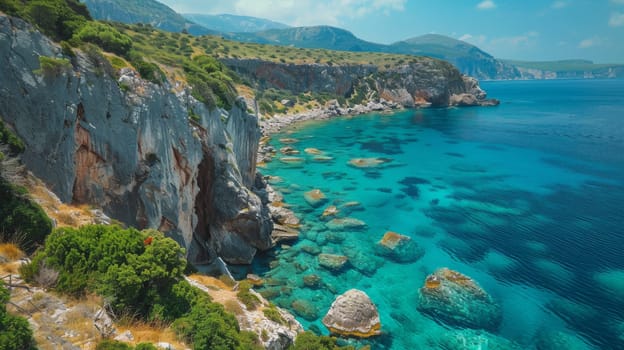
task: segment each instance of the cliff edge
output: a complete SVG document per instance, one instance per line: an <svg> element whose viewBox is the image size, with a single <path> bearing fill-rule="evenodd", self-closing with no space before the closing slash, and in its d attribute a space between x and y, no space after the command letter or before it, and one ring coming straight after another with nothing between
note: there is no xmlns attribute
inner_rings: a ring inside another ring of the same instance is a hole
<svg viewBox="0 0 624 350"><path fill-rule="evenodd" d="M137 228L157 228L178 241L187 251L189 261L196 264L206 262L218 256L231 263L249 263L258 249L270 249L272 225L268 212L251 189L254 183L257 148L260 135L256 117L246 113L244 102L239 100L230 111L215 108L210 110L185 91L175 94L166 82L161 86L141 80L133 70L123 69L118 76L112 76L101 69L100 57L76 50L69 66L59 46L48 39L24 21L0 14L0 117L26 142L23 163L65 202L96 204L112 217ZM53 66L42 67L39 57L48 57ZM191 113L198 121L190 121Z"/></svg>

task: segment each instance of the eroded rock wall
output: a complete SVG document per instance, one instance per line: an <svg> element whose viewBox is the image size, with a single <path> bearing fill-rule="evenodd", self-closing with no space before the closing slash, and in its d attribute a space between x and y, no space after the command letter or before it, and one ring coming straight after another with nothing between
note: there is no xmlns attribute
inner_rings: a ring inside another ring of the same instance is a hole
<svg viewBox="0 0 624 350"><path fill-rule="evenodd" d="M40 72L39 56L63 58L60 48L23 21L0 14L0 117L15 130L27 145L23 160L27 167L40 178L65 202L93 204L104 209L108 215L125 223L141 228L157 228L174 238L187 249L189 261L204 262L218 255L231 262L240 263L250 262L257 249L269 249L272 224L266 210L251 189L254 181L259 132L256 118L246 113L244 103L240 100L231 111L208 109L185 92L174 94L168 85L160 86L145 82L129 69L122 71L121 77L111 76L94 65L92 58L77 50L72 67L62 68L55 72ZM196 122L189 121L189 108L201 118Z"/></svg>
<svg viewBox="0 0 624 350"><path fill-rule="evenodd" d="M470 92L460 72L452 65L444 61L424 57L420 57L414 62L407 63L393 68L382 70L373 65L356 65L344 66L321 64L293 64L270 62L257 59L226 59L222 60L228 67L260 89L274 88L288 90L296 94L308 92L327 93L348 97L355 93L365 94L365 100L382 98L387 101L398 103L405 107L428 105L443 107L451 104L451 96Z"/></svg>

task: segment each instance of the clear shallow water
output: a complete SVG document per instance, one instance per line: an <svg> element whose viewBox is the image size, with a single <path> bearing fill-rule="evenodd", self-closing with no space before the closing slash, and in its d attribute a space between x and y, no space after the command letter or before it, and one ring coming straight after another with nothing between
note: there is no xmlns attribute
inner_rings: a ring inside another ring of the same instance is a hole
<svg viewBox="0 0 624 350"><path fill-rule="evenodd" d="M300 151L306 163L299 167L285 164L275 159L262 173L282 178L272 185L284 194L286 203L303 219L301 239L291 247L263 255L254 263L254 271L267 279L263 292L275 303L296 313L305 328L327 333L320 321L337 295L353 287L367 292L380 311L383 335L365 342L375 349L439 348L441 340L455 337L455 328L438 323L417 310L419 289L427 275L440 267L448 267L472 277L503 306L503 322L496 335L518 343L522 348L624 349L624 81L538 81L534 82L494 82L482 84L491 96L504 101L498 108L480 108L410 110L391 115L370 115L302 125L272 139L274 147L290 146ZM427 253L415 263L398 263L376 255L374 247L387 230L413 237ZM366 228L359 230L329 230L320 215L331 204L338 206L342 215L365 221ZM315 250L349 256L349 266L337 274L319 266ZM330 201L316 209L306 203L302 193L318 187ZM347 164L352 158L379 157L389 161L376 168L359 169ZM303 151L309 147L318 148L334 160L319 163ZM316 273L323 281L319 288L305 287L302 276ZM283 137L296 138L299 142L286 145L278 140ZM344 207L350 201L360 202L360 207ZM465 348L488 348L486 343Z"/></svg>

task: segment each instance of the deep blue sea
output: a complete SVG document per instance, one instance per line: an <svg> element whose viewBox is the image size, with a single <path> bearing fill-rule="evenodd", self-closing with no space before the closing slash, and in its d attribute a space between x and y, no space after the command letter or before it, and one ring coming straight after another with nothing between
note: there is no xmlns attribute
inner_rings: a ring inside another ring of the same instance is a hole
<svg viewBox="0 0 624 350"><path fill-rule="evenodd" d="M624 349L624 80L564 80L546 81L483 82L482 86L490 96L503 101L499 107L406 110L393 114L374 114L299 125L273 137L272 144L278 149L287 145L299 150L304 161L300 166L279 162L280 154L262 172L285 197L284 202L303 219L299 241L258 257L253 270L267 280L262 290L274 303L297 314L305 328L328 334L321 321L336 296L354 287L367 293L379 309L383 335L356 344L370 344L373 349L509 349L515 344L519 349ZM453 327L419 312L417 295L427 275L445 266L471 277L502 306L503 320L499 329L492 334ZM376 255L375 246L388 230L412 237L427 253L415 263L401 263ZM330 230L320 215L331 204L340 210L338 216L359 219L367 224L363 229ZM337 273L319 266L317 256L319 252L348 256L348 266ZM327 204L314 208L305 201L303 193L318 188L327 196ZM358 168L348 164L353 158L377 158L383 161L378 167ZM312 274L321 276L320 288L305 287L302 276ZM303 150L317 147L326 157L321 163ZM282 138L295 138L297 143L281 143Z"/></svg>

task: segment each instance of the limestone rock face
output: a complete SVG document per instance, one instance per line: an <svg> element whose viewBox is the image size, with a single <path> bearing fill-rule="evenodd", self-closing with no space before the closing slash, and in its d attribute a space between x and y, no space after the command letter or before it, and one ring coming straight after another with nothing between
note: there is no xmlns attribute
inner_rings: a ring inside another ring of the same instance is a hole
<svg viewBox="0 0 624 350"><path fill-rule="evenodd" d="M473 279L458 272L442 267L426 278L425 285L419 289L419 299L418 310L435 319L451 326L455 326L496 331L502 320L502 312L500 307Z"/></svg>
<svg viewBox="0 0 624 350"><path fill-rule="evenodd" d="M381 325L378 312L376 307L365 293L356 289L352 289L337 297L332 304L328 312L322 321L331 333L349 337L355 337L366 338L380 334Z"/></svg>
<svg viewBox="0 0 624 350"><path fill-rule="evenodd" d="M77 49L72 68L52 75L35 73L39 68L39 55L50 57L63 57L62 50L24 21L0 14L0 96L0 117L16 131L26 144L23 160L29 170L44 181L63 202L97 204L109 216L136 227L159 229L187 248L188 259L194 263L206 262L218 256L232 263L249 263L256 251L270 248L272 225L268 211L252 190L256 171L255 165L260 134L256 117L246 113L244 101L239 100L229 112L218 108L209 109L185 91L175 94L167 82L160 86L141 80L137 73L129 69L122 69L119 78L97 73L92 59ZM201 119L197 122L189 121L188 112L191 108ZM128 87L127 92L120 89L119 82Z"/></svg>
<svg viewBox="0 0 624 350"><path fill-rule="evenodd" d="M290 90L295 93L301 93L309 91L346 96L356 90L405 107L428 106L448 106L452 94L470 93L475 94L476 87L466 82L460 72L451 63L431 58L419 58L418 60L382 71L375 65L351 65L347 66L319 64L288 64L265 61L258 59L226 59L222 60L227 66L241 76L262 88L274 88ZM374 111L382 106L368 106Z"/></svg>

